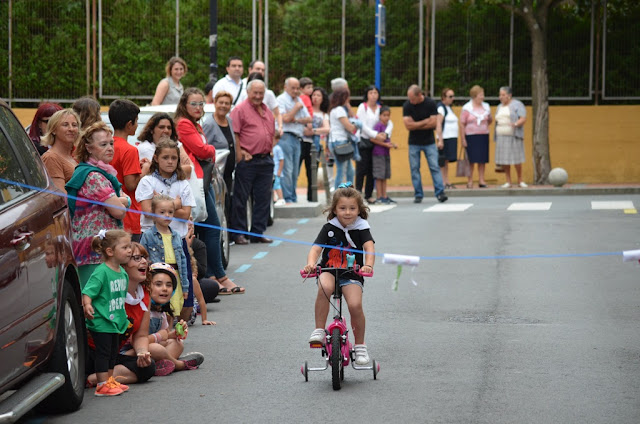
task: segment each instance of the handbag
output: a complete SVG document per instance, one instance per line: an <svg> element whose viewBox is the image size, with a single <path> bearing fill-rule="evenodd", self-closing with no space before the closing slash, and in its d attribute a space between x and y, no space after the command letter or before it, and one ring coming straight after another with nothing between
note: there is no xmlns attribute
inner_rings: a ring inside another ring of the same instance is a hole
<svg viewBox="0 0 640 424"><path fill-rule="evenodd" d="M353 156L354 152L354 147L352 142L348 141L345 141L341 144L337 144L340 142L335 142L333 148L335 154L338 158L339 161L344 161L349 159Z"/></svg>
<svg viewBox="0 0 640 424"><path fill-rule="evenodd" d="M368 149L373 148L374 144L372 143L370 139L362 137L361 137L359 141L359 145L360 149Z"/></svg>
<svg viewBox="0 0 640 424"><path fill-rule="evenodd" d="M202 169L203 173L203 183L204 193L208 193L211 185L212 179L213 181L214 163L210 160L203 160L197 159Z"/></svg>
<svg viewBox="0 0 640 424"><path fill-rule="evenodd" d="M189 182L196 205L191 211L191 215L193 222L201 222L205 221L208 217L206 206L204 186L204 180L197 177L195 171L196 170L192 170L191 175Z"/></svg>
<svg viewBox="0 0 640 424"><path fill-rule="evenodd" d="M456 177L470 177L471 173L470 163L467 156L467 148L462 148L457 161L456 173Z"/></svg>

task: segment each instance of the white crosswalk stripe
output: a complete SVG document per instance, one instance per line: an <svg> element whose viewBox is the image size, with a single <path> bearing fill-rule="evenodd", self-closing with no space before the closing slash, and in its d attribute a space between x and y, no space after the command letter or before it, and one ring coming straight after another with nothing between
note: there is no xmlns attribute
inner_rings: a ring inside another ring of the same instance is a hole
<svg viewBox="0 0 640 424"><path fill-rule="evenodd" d="M370 213L378 213L386 211L394 208L397 206L396 204L382 205L371 204L368 206L370 210Z"/></svg>
<svg viewBox="0 0 640 424"><path fill-rule="evenodd" d="M604 210L623 209L621 210L630 209L635 209L633 201L592 201L591 206L593 210Z"/></svg>
<svg viewBox="0 0 640 424"><path fill-rule="evenodd" d="M462 212L474 205L471 203L443 203L441 204L437 204L423 210L425 212Z"/></svg>
<svg viewBox="0 0 640 424"><path fill-rule="evenodd" d="M510 205L506 210L513 211L542 211L551 209L552 202L515 202Z"/></svg>

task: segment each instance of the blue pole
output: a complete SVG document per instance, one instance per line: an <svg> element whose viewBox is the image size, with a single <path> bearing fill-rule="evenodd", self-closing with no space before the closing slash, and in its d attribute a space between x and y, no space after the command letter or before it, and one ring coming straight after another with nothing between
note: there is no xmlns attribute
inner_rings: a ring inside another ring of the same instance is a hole
<svg viewBox="0 0 640 424"><path fill-rule="evenodd" d="M379 38L380 34L378 26L380 9L379 4L380 6L380 0L376 0L376 6L375 4L376 9L375 14L375 47L375 86L380 90L381 85L380 68L381 67L380 48Z"/></svg>

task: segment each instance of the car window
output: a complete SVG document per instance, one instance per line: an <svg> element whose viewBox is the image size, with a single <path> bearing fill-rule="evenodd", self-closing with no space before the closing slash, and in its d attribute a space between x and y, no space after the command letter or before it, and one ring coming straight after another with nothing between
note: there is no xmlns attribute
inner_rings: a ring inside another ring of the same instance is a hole
<svg viewBox="0 0 640 424"><path fill-rule="evenodd" d="M38 153L19 122L7 107L0 107L0 124L2 136L2 149L5 150L3 157L11 157L6 155L12 155L11 168L20 169L20 161L23 164L21 173L23 176L23 183L43 189L47 189L48 183L45 172ZM14 142L10 144L6 137L8 137ZM16 157L11 150L15 149Z"/></svg>
<svg viewBox="0 0 640 424"><path fill-rule="evenodd" d="M28 183L13 150L4 134L0 130L0 179L0 209L1 209L8 203L30 191L26 186Z"/></svg>

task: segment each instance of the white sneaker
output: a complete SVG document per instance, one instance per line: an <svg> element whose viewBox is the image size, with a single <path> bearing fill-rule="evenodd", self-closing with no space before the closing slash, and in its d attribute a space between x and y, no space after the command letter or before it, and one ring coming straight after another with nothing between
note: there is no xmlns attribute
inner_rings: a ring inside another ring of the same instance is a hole
<svg viewBox="0 0 640 424"><path fill-rule="evenodd" d="M287 202L283 199L277 199L279 200L275 201L274 206L284 206L286 203Z"/></svg>
<svg viewBox="0 0 640 424"><path fill-rule="evenodd" d="M521 188L526 188L529 186L526 183L522 182L520 182L519 185Z"/></svg>
<svg viewBox="0 0 640 424"><path fill-rule="evenodd" d="M507 189L505 188L511 188L511 184L507 182L508 183L503 183L505 184L501 185L501 188Z"/></svg>
<svg viewBox="0 0 640 424"><path fill-rule="evenodd" d="M311 343L320 343L324 344L326 334L324 329L322 328L316 328L312 333L310 337L308 342Z"/></svg>
<svg viewBox="0 0 640 424"><path fill-rule="evenodd" d="M368 354L366 345L356 345L354 346L355 354L355 364L358 365L365 365L369 363L370 359Z"/></svg>

